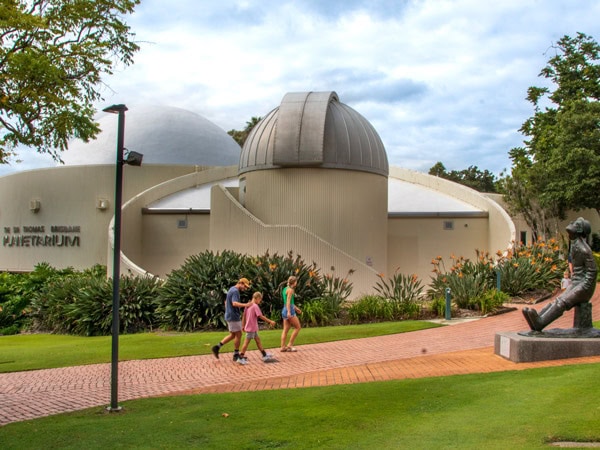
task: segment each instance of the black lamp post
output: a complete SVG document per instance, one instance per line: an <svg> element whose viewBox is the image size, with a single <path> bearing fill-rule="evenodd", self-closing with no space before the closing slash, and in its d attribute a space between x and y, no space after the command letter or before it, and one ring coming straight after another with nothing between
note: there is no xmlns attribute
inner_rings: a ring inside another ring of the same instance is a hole
<svg viewBox="0 0 600 450"><path fill-rule="evenodd" d="M124 158L124 136L125 112L129 109L123 104L117 104L106 108L102 111L111 113L118 114L117 144L116 175L114 211L114 235L113 258L113 293L112 316L112 345L111 368L111 403L108 411L120 411L121 407L118 404L118 353L120 324L119 311L120 306L119 295L120 267L122 191L123 165L126 164L141 166L142 155L136 152L129 152L126 161Z"/></svg>

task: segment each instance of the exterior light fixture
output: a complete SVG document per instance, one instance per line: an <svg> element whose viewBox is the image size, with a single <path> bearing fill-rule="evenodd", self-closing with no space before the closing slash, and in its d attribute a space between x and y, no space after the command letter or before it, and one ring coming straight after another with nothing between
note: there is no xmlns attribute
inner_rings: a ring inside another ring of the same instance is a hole
<svg viewBox="0 0 600 450"><path fill-rule="evenodd" d="M133 151L128 151L127 155L124 161L124 165L125 164L133 166L141 166L143 157L143 154Z"/></svg>
<svg viewBox="0 0 600 450"><path fill-rule="evenodd" d="M35 213L39 212L41 208L41 204L40 200L35 199L31 199L29 203L29 208L31 212Z"/></svg>
<svg viewBox="0 0 600 450"><path fill-rule="evenodd" d="M109 202L108 200L103 198L98 198L96 204L96 208L103 211L109 208Z"/></svg>
<svg viewBox="0 0 600 450"><path fill-rule="evenodd" d="M114 218L113 274L112 332L111 378L111 404L107 409L112 412L120 411L121 407L118 404L118 359L120 320L119 313L120 304L119 293L120 269L121 237L122 182L123 174L123 165L126 164L137 166L141 165L143 155L136 152L128 151L127 159L124 161L124 140L125 112L129 109L123 104L116 104L102 110L105 112L118 114L117 143L116 172Z"/></svg>

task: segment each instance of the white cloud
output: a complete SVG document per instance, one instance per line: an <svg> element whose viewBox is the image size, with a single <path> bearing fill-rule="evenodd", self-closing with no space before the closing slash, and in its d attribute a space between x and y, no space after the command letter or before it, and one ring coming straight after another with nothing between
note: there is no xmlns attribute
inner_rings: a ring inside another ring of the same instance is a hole
<svg viewBox="0 0 600 450"><path fill-rule="evenodd" d="M524 99L528 86L545 84L537 75L552 53L551 45L563 36L583 32L598 40L600 36L600 3L594 0L504 0L496 3L477 0L295 0L179 0L175 2L144 0L129 22L142 46L133 66L122 69L106 80L105 103L157 103L185 108L200 114L226 130L243 128L252 116L263 116L278 105L287 91L334 90L344 102L369 119L381 135L391 164L426 171L437 161L442 161L448 169L462 169L472 165L497 173L510 166L508 151L523 141L518 129L533 110Z"/></svg>

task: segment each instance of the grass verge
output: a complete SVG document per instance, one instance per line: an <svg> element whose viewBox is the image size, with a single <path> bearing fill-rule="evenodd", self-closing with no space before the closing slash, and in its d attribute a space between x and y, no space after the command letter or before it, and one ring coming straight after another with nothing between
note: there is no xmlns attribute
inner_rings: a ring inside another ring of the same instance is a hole
<svg viewBox="0 0 600 450"><path fill-rule="evenodd" d="M287 390L166 397L123 402L123 412L109 413L99 408L6 425L0 429L0 442L3 449L90 449L113 448L177 449L190 448L219 449L228 448L251 449L275 448L306 449L323 448L334 449L413 448L442 449L544 449L553 440L596 441L600 440L600 384L596 382L600 375L600 364L592 364L507 372Z"/></svg>

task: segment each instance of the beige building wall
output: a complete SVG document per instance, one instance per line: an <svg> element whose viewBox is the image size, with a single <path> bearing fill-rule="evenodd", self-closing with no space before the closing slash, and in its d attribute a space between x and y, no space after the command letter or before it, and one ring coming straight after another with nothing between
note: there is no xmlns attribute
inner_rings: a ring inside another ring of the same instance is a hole
<svg viewBox="0 0 600 450"><path fill-rule="evenodd" d="M209 248L210 220L210 213L194 213L190 214L158 214L144 215L142 225L142 254L139 260L145 271L164 279L172 270L179 268L189 256L203 252ZM184 229L182 226L182 222L186 224Z"/></svg>
<svg viewBox="0 0 600 450"><path fill-rule="evenodd" d="M438 256L442 257L448 270L451 264L450 255L461 256L473 260L476 256L475 249L488 250L488 219L484 217L473 218L445 217L417 217L413 218L405 217L391 217L389 221L388 246L388 269L385 275L389 278L396 272L408 275L416 274L425 286L430 283L433 268L431 261ZM446 222L450 222L454 225L452 229L446 229Z"/></svg>
<svg viewBox="0 0 600 450"><path fill-rule="evenodd" d="M512 243L515 239L515 227L512 220L506 211L497 203L489 198L474 190L456 183L437 177L403 168L395 167L390 167L390 177L393 177L425 186L467 203L488 214L489 222L487 234L488 243L486 249L491 251L506 250L512 246Z"/></svg>
<svg viewBox="0 0 600 450"><path fill-rule="evenodd" d="M97 263L106 264L107 256L107 230L113 215L115 179L115 165L99 165L95 166L72 166L26 171L0 177L0 219L3 241L0 247L0 270L15 271L31 271L39 262L46 262L57 268L72 267L76 269L86 269ZM138 192L163 181L193 170L193 167L169 166L126 167L124 171L123 198L128 199Z"/></svg>
<svg viewBox="0 0 600 450"><path fill-rule="evenodd" d="M345 276L350 269L356 271L350 278L354 287L351 297L355 298L366 293L370 293L377 280L376 271L362 262L330 244L303 227L295 225L272 225L266 224L253 215L238 202L239 189L227 189L222 186L213 186L211 193L211 250L218 251L227 249L242 253L257 255L262 254L267 250L273 253L286 254L291 250L295 253L301 255L308 262L314 261L322 269L324 274L331 273L329 269L334 266L336 276Z"/></svg>
<svg viewBox="0 0 600 450"><path fill-rule="evenodd" d="M562 233L566 236L566 226L573 221L580 217L582 217L589 221L592 229L592 233L600 233L600 216L597 210L593 209L586 209L578 211L569 211L567 212L565 220L561 221L559 225L560 231Z"/></svg>
<svg viewBox="0 0 600 450"><path fill-rule="evenodd" d="M209 249L209 237L210 215L207 211L153 212L146 207L154 202L175 193L191 188L237 176L237 166L208 168L196 167L192 173L168 180L141 192L124 204L122 211L121 273L150 274L163 277L183 264L187 257ZM112 255L113 233L112 226L108 231L109 246L108 253ZM186 228L181 227L181 221L186 221ZM112 259L108 265L112 271Z"/></svg>
<svg viewBox="0 0 600 450"><path fill-rule="evenodd" d="M260 221L270 225L297 225L308 230L316 236L378 271L384 271L387 265L387 232L388 184L386 176L371 173L349 170L314 168L288 168L273 170L258 170L244 174L240 186L243 206Z"/></svg>
<svg viewBox="0 0 600 450"><path fill-rule="evenodd" d="M567 211L565 219L561 221L557 221L554 226L556 229L556 233L563 235L566 243L567 238L566 227L569 223L575 220L579 217L583 217L590 222L592 229L592 233L600 233L600 216L595 209L586 209L578 211ZM522 236L525 236L525 244L531 245L533 238L533 234L531 229L527 224L523 217L520 214L512 218L516 232L516 237L515 242L519 243L523 241ZM485 195L499 204L501 207L506 208L506 203L503 198L503 194L496 194L486 193Z"/></svg>
<svg viewBox="0 0 600 450"><path fill-rule="evenodd" d="M441 178L392 166L389 176L421 185L438 191L476 207L482 212L478 214L466 214L446 212L440 217L420 215L416 212L411 218L409 214L401 217L390 217L388 237L388 268L386 273L390 276L397 270L405 274L416 274L426 284L430 283L432 267L431 261L438 256L442 257L449 270L451 264L450 256L463 257L473 260L476 256L476 250L486 251L493 255L498 251L503 252L510 248L515 238L515 227L510 217L497 203L476 191Z"/></svg>
<svg viewBox="0 0 600 450"><path fill-rule="evenodd" d="M238 189L212 188L212 212L202 211L151 212L147 208L152 202L186 189L237 176L237 166L207 168L190 166L125 166L122 219L122 274L139 274L148 273L163 277L183 264L186 258L206 250L220 251L230 249L241 253L262 254L267 250L284 254L291 250L309 261L315 260L326 274L333 265L336 275L342 276L353 269L354 296L372 292L379 272L390 275L398 268L402 273L415 273L427 283L432 266L429 261L438 255L447 258L451 254L473 257L475 249L494 251L506 248L514 237L514 228L504 212L495 202L481 199L478 193L437 178L396 168L391 168L391 176L437 189L476 206L486 212L488 217L441 217L401 218L387 217L387 179L381 175L343 170L328 170L326 178L321 176L324 169L286 169L284 178L274 170L248 172L241 186L247 187L243 195ZM106 264L112 273L112 228L115 174L114 165L101 166L73 166L22 172L0 178L0 215L4 244L0 248L1 270L28 271L43 260L58 268L71 266L77 269L84 269L98 263ZM47 235L65 236L77 245L33 245ZM453 230L445 230L443 224L449 220L454 222ZM320 214L306 213L309 207L316 207ZM33 212L29 207L38 205L40 210ZM272 206L286 204L287 210ZM238 200L244 198L245 208Z"/></svg>

